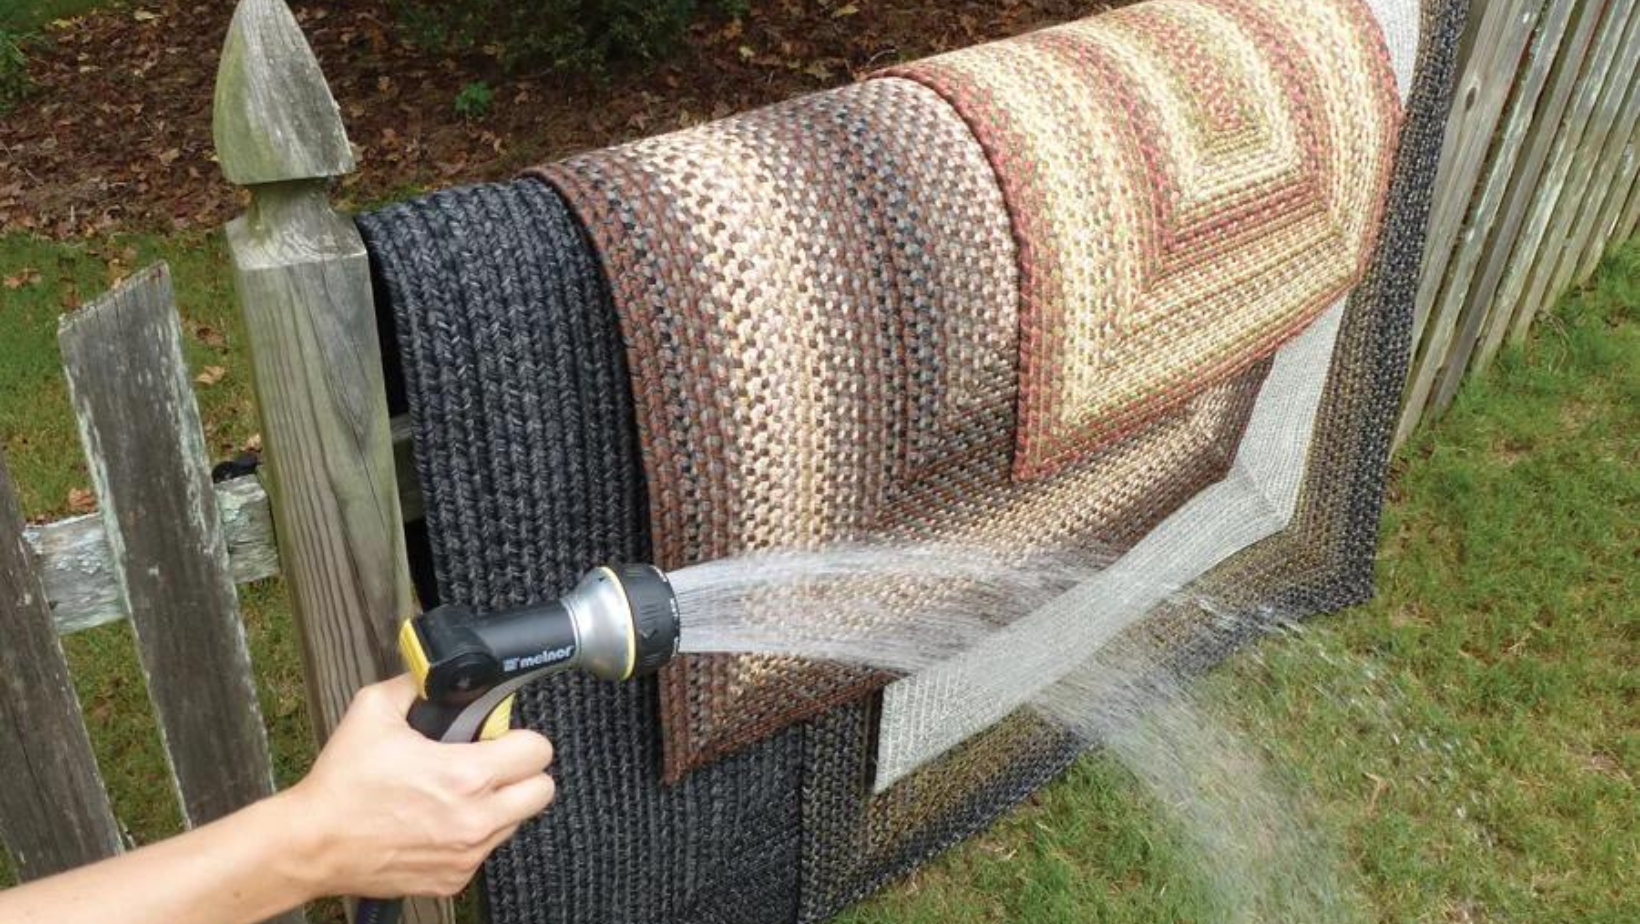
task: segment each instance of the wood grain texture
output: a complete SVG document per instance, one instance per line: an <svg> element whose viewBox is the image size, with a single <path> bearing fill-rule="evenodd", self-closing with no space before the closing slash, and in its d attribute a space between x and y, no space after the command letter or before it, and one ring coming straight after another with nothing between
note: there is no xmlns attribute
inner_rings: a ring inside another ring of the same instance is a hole
<svg viewBox="0 0 1640 924"><path fill-rule="evenodd" d="M1403 442L1417 426L1461 320L1469 308L1469 282L1520 149L1519 141L1530 121L1543 81L1533 81L1533 68L1541 64L1546 77L1545 38L1554 36L1546 51L1551 59L1565 25L1566 5L1551 2L1546 22L1538 17L1545 10L1534 1L1524 4L1493 4L1482 17L1481 32L1493 39L1504 38L1503 46L1477 43L1465 65L1458 100L1448 126L1432 212L1433 223L1415 308L1414 354L1396 442ZM1493 144L1499 116L1490 113L1495 94L1508 100L1509 111L1500 143ZM1523 66L1519 48L1509 48L1530 38L1533 43ZM1466 108L1461 102L1473 94L1474 104ZM1484 176L1470 176L1470 168L1484 171ZM1462 233L1451 230L1455 221Z"/></svg>
<svg viewBox="0 0 1640 924"><path fill-rule="evenodd" d="M0 841L8 850L23 881L37 879L117 854L122 845L119 829L108 802L30 547L22 538L24 520L7 464L0 454L0 781Z"/></svg>
<svg viewBox="0 0 1640 924"><path fill-rule="evenodd" d="M211 483L203 433L182 350L182 335L167 268L162 263L139 274L89 306L63 319L58 336L71 398L97 496L113 574L133 625L139 657L187 824L198 827L273 793L271 763L215 493Z"/></svg>
<svg viewBox="0 0 1640 924"><path fill-rule="evenodd" d="M1586 144L1580 153L1585 159L1573 167L1583 191L1565 219L1562 248L1549 288L1550 293L1559 293L1584 281L1592 272L1608 242L1616 221L1616 209L1607 207L1612 199L1626 194L1632 176L1625 161L1632 163L1640 101L1640 13L1631 13L1628 29L1616 65L1597 107L1592 135L1601 139L1601 145Z"/></svg>
<svg viewBox="0 0 1640 924"><path fill-rule="evenodd" d="M1413 343L1421 342L1459 237L1469 215L1496 131L1522 63L1521 58L1543 9L1543 0L1500 0L1484 6L1469 57L1453 94L1453 109L1447 123L1430 216L1429 228L1415 311Z"/></svg>
<svg viewBox="0 0 1640 924"><path fill-rule="evenodd" d="M326 737L359 687L399 671L395 632L412 607L380 353L376 334L367 257L354 225L331 210L323 182L255 187L252 213L229 224L228 237L237 287L250 336L264 441L264 484L271 498L282 564L302 627L314 725Z"/></svg>
<svg viewBox="0 0 1640 924"><path fill-rule="evenodd" d="M401 671L395 633L414 606L367 254L354 223L332 210L327 193L330 178L352 171L353 161L339 111L300 29L281 0L240 0L224 49L215 98L215 135L226 176L251 189L251 208L226 228L237 290L248 330L264 441L264 483L271 501L281 562L301 631L310 717L321 742L335 728L357 688ZM406 905L405 919L413 924L448 922L454 918L450 902L414 902Z"/></svg>
<svg viewBox="0 0 1640 924"><path fill-rule="evenodd" d="M1519 168L1507 178L1508 189L1476 275L1472 300L1480 314L1475 320L1481 331L1472 363L1479 368L1490 364L1507 332L1510 320L1509 307L1498 298L1499 289L1511 267L1522 228L1529 215L1581 71L1606 5L1604 0L1578 0L1560 8L1568 19L1557 52L1534 64L1547 81L1542 100L1523 141Z"/></svg>
<svg viewBox="0 0 1640 924"><path fill-rule="evenodd" d="M1627 203L1624 205L1617 229L1616 236L1625 240L1635 233L1640 224L1640 176L1629 192Z"/></svg>
<svg viewBox="0 0 1640 924"><path fill-rule="evenodd" d="M238 185L249 185L341 175L353 171L355 162L336 102L295 19L283 0L240 0L229 29L218 70L214 100L214 134L217 156L226 178Z"/></svg>
<svg viewBox="0 0 1640 924"><path fill-rule="evenodd" d="M1532 198L1530 211L1515 242L1515 256L1498 289L1495 310L1509 314L1509 335L1516 338L1535 315L1544 290L1533 278L1546 258L1546 248L1553 246L1550 230L1575 159L1605 81L1619 50L1621 38L1635 4L1614 0L1604 6L1595 38L1575 80L1575 90L1554 135L1552 150ZM1445 408L1456 391L1459 375L1444 375L1434 398L1437 408Z"/></svg>
<svg viewBox="0 0 1640 924"><path fill-rule="evenodd" d="M106 533L100 514L88 514L28 527L23 534L37 555L46 595L59 633L65 635L128 618L112 568ZM280 569L269 499L258 476L247 476L216 485L216 505L228 547L232 578L238 585L278 576ZM407 418L394 418L392 428L401 507L407 524L423 517L423 502L415 471Z"/></svg>
<svg viewBox="0 0 1640 924"><path fill-rule="evenodd" d="M1613 29L1621 28L1612 42L1612 58L1602 73L1590 75L1599 79L1587 88L1587 116L1577 143L1569 152L1570 163L1550 217L1538 259L1534 261L1529 287L1511 333L1518 340L1523 338L1536 314L1554 302L1570 285L1576 257L1580 256L1592 228L1578 222L1586 200L1597 190L1603 191L1610 178L1595 175L1606 151L1607 141L1616 126L1640 57L1640 4L1629 4L1625 19L1611 23Z"/></svg>
<svg viewBox="0 0 1640 924"><path fill-rule="evenodd" d="M1623 207L1640 171L1640 72L1630 82L1627 98L1617 124L1610 136L1606 162L1596 169L1596 177L1609 177L1600 195L1590 197L1591 210L1577 220L1588 224L1591 236L1578 259L1573 275L1573 285L1580 285L1592 275L1609 247L1627 237L1619 237ZM1592 205L1597 197L1602 200L1597 208Z"/></svg>
<svg viewBox="0 0 1640 924"><path fill-rule="evenodd" d="M25 537L37 554L48 601L59 633L65 635L128 618L114 573L106 532L100 514L88 514L26 529ZM216 485L216 504L228 549L232 578L237 585L278 575L278 562L268 501L258 479L252 476Z"/></svg>

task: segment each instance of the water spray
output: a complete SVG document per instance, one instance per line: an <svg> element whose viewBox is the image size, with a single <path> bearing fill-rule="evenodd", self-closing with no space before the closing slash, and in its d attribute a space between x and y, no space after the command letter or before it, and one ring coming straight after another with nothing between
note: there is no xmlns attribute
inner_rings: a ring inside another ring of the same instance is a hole
<svg viewBox="0 0 1640 924"><path fill-rule="evenodd" d="M653 674L672 659L679 649L680 617L677 599L667 575L650 565L624 565L596 568L562 598L484 616L463 605L441 606L405 622L399 637L401 654L419 686L420 697L409 712L409 724L427 738L445 742L469 742L498 737L509 729L514 694L525 684L574 669L605 680L622 681ZM402 899L360 899L354 924L398 924L402 910Z"/></svg>

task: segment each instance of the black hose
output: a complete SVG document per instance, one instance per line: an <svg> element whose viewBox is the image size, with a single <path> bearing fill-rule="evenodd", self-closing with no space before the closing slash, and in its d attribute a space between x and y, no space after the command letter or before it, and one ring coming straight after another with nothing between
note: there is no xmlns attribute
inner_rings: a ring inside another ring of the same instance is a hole
<svg viewBox="0 0 1640 924"><path fill-rule="evenodd" d="M357 904L353 924L399 924L402 915L403 899L361 899Z"/></svg>

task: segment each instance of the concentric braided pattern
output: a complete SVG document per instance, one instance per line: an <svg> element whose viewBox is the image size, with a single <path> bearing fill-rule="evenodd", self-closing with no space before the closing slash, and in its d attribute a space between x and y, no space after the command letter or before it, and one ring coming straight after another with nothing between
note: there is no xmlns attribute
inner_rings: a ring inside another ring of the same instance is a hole
<svg viewBox="0 0 1640 924"><path fill-rule="evenodd" d="M935 92L908 80L880 79L542 168L576 208L602 253L630 351L660 565L669 568L754 550L883 537L954 541L1013 551L1118 548L1223 472L1264 371L1257 366L1052 479L1021 490L1009 475L1016 431L1019 285L1007 210L990 165L968 128ZM669 778L680 779L687 771L880 686L886 677L788 659L695 657L668 671L664 692Z"/></svg>
<svg viewBox="0 0 1640 924"><path fill-rule="evenodd" d="M1407 78L1409 92L1381 234L1365 274L1347 300L1294 514L1287 528L1241 552L1203 576L1175 601L1149 614L1110 646L1160 658L1162 669L1187 675L1209 669L1233 649L1269 628L1270 622L1339 609L1369 599L1390 444L1407 366L1413 301L1466 5L1465 0L1425 0L1413 22L1396 24L1420 37L1415 51L1395 50L1415 62ZM811 734L806 786L821 794L805 800L803 922L822 921L960 839L980 830L1070 763L1079 747L1024 710L873 798L865 794L877 728L869 708L836 711ZM973 801L954 807L945 793L970 792ZM1210 615L1188 600L1214 600L1219 613ZM1226 629L1225 612L1241 614ZM1016 755L998 765L996 753Z"/></svg>
<svg viewBox="0 0 1640 924"><path fill-rule="evenodd" d="M944 97L916 81L881 79L875 102L812 103L825 117L757 114L785 127L715 138L691 155L662 146L603 152L548 169L574 208L538 181L446 191L362 218L384 310L396 325L441 595L488 609L553 596L596 562L650 558L664 545L681 562L770 545L803 545L866 534L971 540L1014 550L1070 542L1123 550L1225 472L1264 380L1265 361L1203 387L1128 432L1073 433L1070 449L1018 478L1016 432L1022 416L1019 284L1030 268L995 160ZM823 675L811 689L798 664L747 661L676 673L663 684L608 685L568 677L526 692L518 718L556 737L561 799L487 866L489 918L503 924L816 922L989 823L1069 764L1084 744L1025 710L978 734L875 795L871 789L880 704L857 694L882 678ZM1410 87L1378 242L1346 300L1290 524L1212 569L1189 589L1229 610L1295 616L1350 604L1368 595L1390 436L1405 366L1412 297L1465 2L1424 0L1422 23L1405 21L1416 0L1367 0L1383 23L1402 88ZM1195 607L1175 602L1146 615L1112 646L1138 645L1183 671L1204 669L1258 628L1249 618L1230 633ZM796 699L827 683L844 703L794 726ZM795 464L769 444L848 422ZM1232 70L1191 51L1191 78L1235 84ZM693 766L675 786L662 783L663 750L676 771ZM969 204L928 204L944 183ZM816 258L815 251L847 246L873 256ZM1013 267L1014 303L992 296ZM744 246L762 232L779 239L770 251ZM922 109L947 130L909 124ZM822 184L842 172L825 194L785 186ZM780 513L755 522L765 497ZM780 132L827 136L778 143ZM755 193L757 206L725 210Z"/></svg>
<svg viewBox="0 0 1640 924"><path fill-rule="evenodd" d="M1108 444L1269 354L1340 297L1359 278L1377 235L1401 107L1385 41L1364 0L1153 0L1089 19L895 68L887 73L925 82L953 103L984 145L1005 191L1020 250L1022 300L1018 477L1035 478Z"/></svg>

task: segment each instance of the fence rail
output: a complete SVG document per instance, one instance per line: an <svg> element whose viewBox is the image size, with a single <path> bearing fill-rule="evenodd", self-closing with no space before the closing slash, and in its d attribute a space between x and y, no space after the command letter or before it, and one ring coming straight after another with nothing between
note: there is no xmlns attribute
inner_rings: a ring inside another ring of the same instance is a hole
<svg viewBox="0 0 1640 924"><path fill-rule="evenodd" d="M283 0L241 0L226 46L216 99L218 155L229 178L252 190L251 212L228 228L236 281L247 317L269 465L263 474L209 486L193 399L182 367L175 310L163 266L137 277L65 322L61 343L100 506L96 514L25 528L3 457L0 461L0 770L0 838L29 879L116 853L122 847L57 637L130 617L186 818L201 822L269 790L269 759L231 586L284 573L290 584L303 643L313 722L323 736L355 688L391 669L392 628L410 604L401 524L420 518L423 505L411 467L408 421L387 419L368 270L356 229L328 205L327 183L354 166L340 116L310 51ZM1439 170L1416 305L1413 364L1398 439L1447 405L1467 372L1487 365L1506 341L1520 338L1543 307L1589 275L1608 244L1633 235L1640 213L1640 5L1631 0L1475 0ZM411 922L448 922L449 905L422 901L408 909Z"/></svg>

